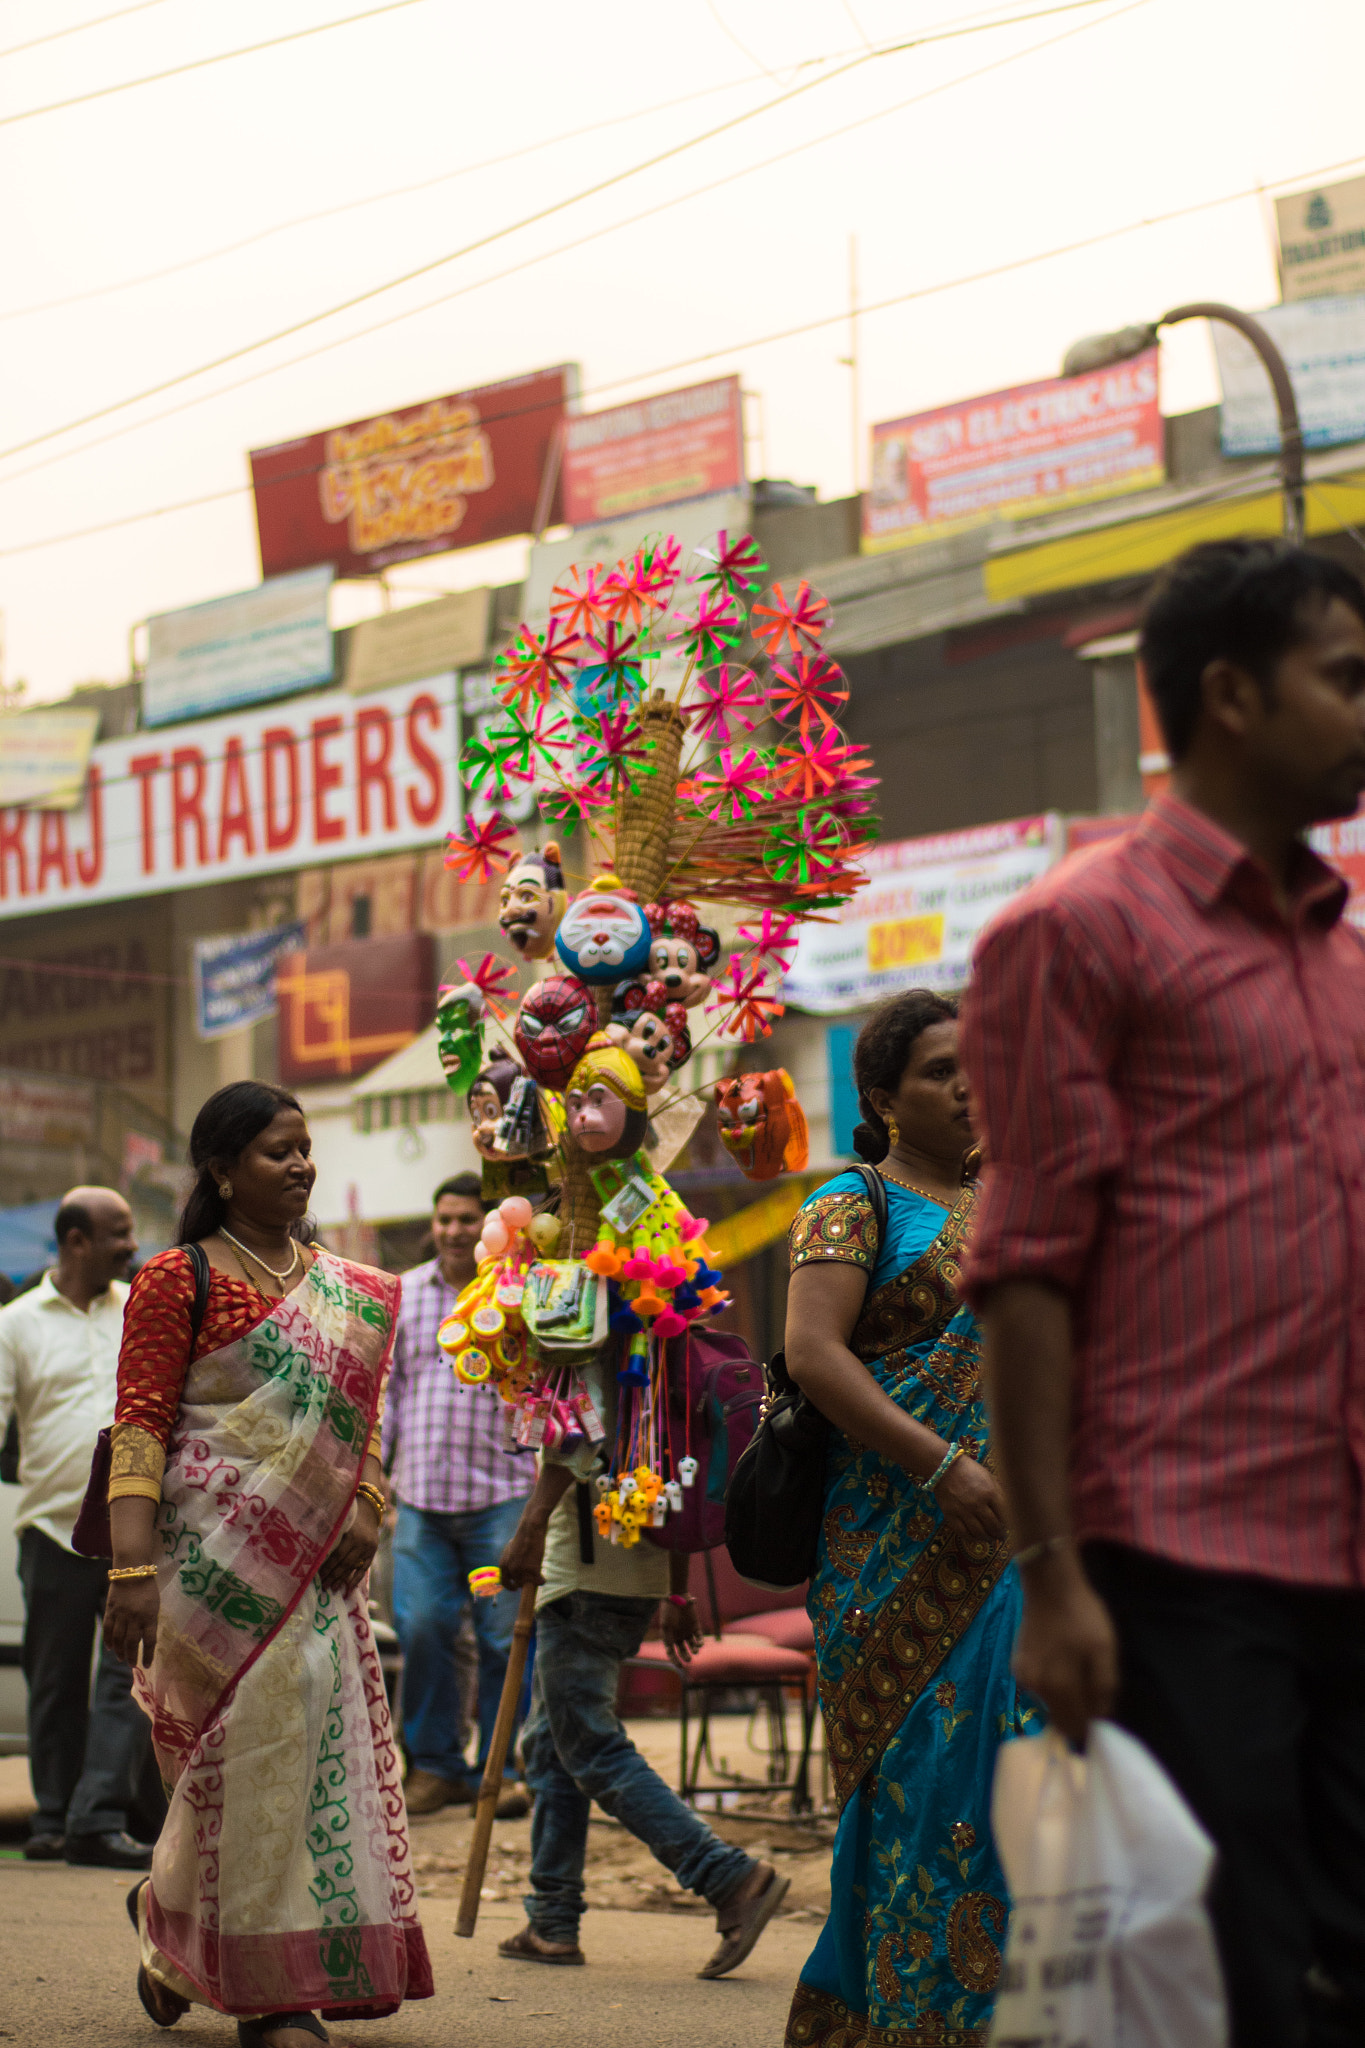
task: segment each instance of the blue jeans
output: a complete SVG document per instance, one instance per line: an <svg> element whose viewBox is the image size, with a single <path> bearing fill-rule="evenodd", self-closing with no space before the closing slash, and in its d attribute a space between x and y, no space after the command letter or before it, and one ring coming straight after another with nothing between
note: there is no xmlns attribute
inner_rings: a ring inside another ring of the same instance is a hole
<svg viewBox="0 0 1365 2048"><path fill-rule="evenodd" d="M575 1592L543 1607L537 1616L537 1650L531 1707L523 1737L526 1783L536 1796L532 1830L531 1892L524 1901L531 1926L546 1942L575 1943L585 1902L583 1879L591 1802L625 1825L675 1876L679 1884L718 1906L756 1867L744 1850L722 1842L665 1784L634 1746L614 1709L621 1662L638 1650L658 1601Z"/></svg>
<svg viewBox="0 0 1365 2048"><path fill-rule="evenodd" d="M496 1564L518 1523L526 1500L520 1497L486 1509L447 1514L400 1505L393 1547L395 1624L403 1654L403 1738L411 1766L455 1782L478 1783L489 1748L505 1676L519 1596L510 1590L472 1603L479 1658L478 1705L479 1758L472 1773L456 1745L460 1719L455 1645L466 1605L471 1601L467 1574L474 1568Z"/></svg>

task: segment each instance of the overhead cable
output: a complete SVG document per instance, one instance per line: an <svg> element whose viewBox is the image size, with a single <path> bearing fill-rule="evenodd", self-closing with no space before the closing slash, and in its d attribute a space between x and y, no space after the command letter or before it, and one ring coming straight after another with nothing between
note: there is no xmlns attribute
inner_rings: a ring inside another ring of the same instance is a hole
<svg viewBox="0 0 1365 2048"><path fill-rule="evenodd" d="M164 0L136 0L136 4L126 6L108 14L56 30L0 51L0 59L8 58L87 30L95 28L164 3Z"/></svg>

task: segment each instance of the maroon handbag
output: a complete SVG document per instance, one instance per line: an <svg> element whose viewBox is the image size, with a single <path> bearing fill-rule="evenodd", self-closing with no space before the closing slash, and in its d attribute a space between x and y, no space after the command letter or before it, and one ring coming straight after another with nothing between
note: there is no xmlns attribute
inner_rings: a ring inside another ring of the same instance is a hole
<svg viewBox="0 0 1365 2048"><path fill-rule="evenodd" d="M112 1559L113 1552L108 1497L111 1463L111 1428L105 1427L98 1432L85 1494L72 1534L72 1548L78 1555L98 1559ZM190 1259L195 1275L195 1297L192 1309L187 1361L192 1358L206 1311L210 1282L210 1265L201 1245L195 1243L183 1247Z"/></svg>

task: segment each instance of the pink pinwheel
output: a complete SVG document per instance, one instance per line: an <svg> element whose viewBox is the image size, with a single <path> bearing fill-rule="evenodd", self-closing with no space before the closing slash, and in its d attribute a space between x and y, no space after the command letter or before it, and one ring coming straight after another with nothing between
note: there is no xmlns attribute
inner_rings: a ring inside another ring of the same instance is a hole
<svg viewBox="0 0 1365 2048"><path fill-rule="evenodd" d="M759 1035L770 1035L772 1020L782 1015L786 1006L766 993L766 974L760 970L745 978L743 966L737 957L732 956L728 964L729 977L716 984L716 992L722 1003L729 1006L730 1013L719 1026L721 1035L740 1036L750 1043Z"/></svg>
<svg viewBox="0 0 1365 2048"><path fill-rule="evenodd" d="M743 635L743 616L729 591L700 593L695 613L681 612L674 614L674 624L668 636L673 643L683 648L691 659L698 664L709 664L723 660L728 650L738 645Z"/></svg>
<svg viewBox="0 0 1365 2048"><path fill-rule="evenodd" d="M730 721L740 731L752 733L766 709L766 698L761 685L750 671L723 664L713 672L694 675L689 698L683 709L696 737L723 743L731 738Z"/></svg>
<svg viewBox="0 0 1365 2048"><path fill-rule="evenodd" d="M797 719L802 737L808 736L812 716L818 717L823 727L833 726L837 707L847 702L849 694L842 671L827 655L817 651L814 655L799 654L789 668L774 663L769 691L770 700L778 715L789 720Z"/></svg>
<svg viewBox="0 0 1365 2048"><path fill-rule="evenodd" d="M564 627L562 621L552 615L542 636L523 624L516 637L496 662L494 687L500 701L525 715L532 701L544 702L554 690L567 688L581 642L581 635Z"/></svg>
<svg viewBox="0 0 1365 2048"><path fill-rule="evenodd" d="M776 915L765 909L758 928L739 927L736 938L743 944L753 948L753 964L760 967L770 961L783 975L789 970L797 949L798 937L797 933L798 921L794 916Z"/></svg>
<svg viewBox="0 0 1365 2048"><path fill-rule="evenodd" d="M768 595L771 601L753 606L750 623L754 636L774 658L789 648L793 655L816 650L831 616L830 604L803 580L789 601L780 583L775 583Z"/></svg>
<svg viewBox="0 0 1365 2048"><path fill-rule="evenodd" d="M700 774L692 779L691 792L696 805L711 822L738 822L751 820L762 796L764 778L770 773L770 760L757 750L749 749L741 756L733 749L726 747L720 750L713 772Z"/></svg>
<svg viewBox="0 0 1365 2048"><path fill-rule="evenodd" d="M697 571L693 580L725 590L737 597L746 597L757 588L768 567L752 537L743 534L732 541L724 528L718 533L711 548L697 548L698 559L712 566Z"/></svg>
<svg viewBox="0 0 1365 2048"><path fill-rule="evenodd" d="M555 787L540 792L539 808L543 816L559 825L566 831L573 831L582 823L589 821L593 813L610 803L612 795L609 777L581 779L561 774Z"/></svg>
<svg viewBox="0 0 1365 2048"><path fill-rule="evenodd" d="M549 610L552 618L559 619L570 633L584 635L597 630L609 616L609 600L604 590L601 564L573 565L562 580L553 587Z"/></svg>
<svg viewBox="0 0 1365 2048"><path fill-rule="evenodd" d="M507 1000L515 988L516 970L490 952L483 955L477 967L472 970L462 957L454 963L467 980L479 989L489 1010L500 1023L508 1016L510 1006Z"/></svg>
<svg viewBox="0 0 1365 2048"><path fill-rule="evenodd" d="M466 818L462 834L448 834L443 864L462 882L485 882L508 869L517 845L517 836L512 824L500 813L495 813L481 824L473 818Z"/></svg>
<svg viewBox="0 0 1365 2048"><path fill-rule="evenodd" d="M653 774L656 768L647 759L652 746L642 741L639 722L631 708L623 708L613 712L598 712L593 720L580 721L580 733L586 744L580 758L584 777L591 781L608 774L623 776L633 788L636 773Z"/></svg>
<svg viewBox="0 0 1365 2048"><path fill-rule="evenodd" d="M627 633L613 620L585 639L584 664L601 672L596 681L609 683L619 694L630 687L637 690L643 688L642 660L652 658L653 650L640 644L640 635Z"/></svg>

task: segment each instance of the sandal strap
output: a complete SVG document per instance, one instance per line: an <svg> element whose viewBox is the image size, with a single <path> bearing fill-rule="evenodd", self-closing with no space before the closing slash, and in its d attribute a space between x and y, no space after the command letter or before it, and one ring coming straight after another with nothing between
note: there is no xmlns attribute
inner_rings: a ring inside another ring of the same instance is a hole
<svg viewBox="0 0 1365 2048"><path fill-rule="evenodd" d="M268 2048L268 2036L270 2032L288 2027L306 2032L325 2043L329 2037L324 2027L311 2012L281 2012L265 2015L255 2020L238 2022L238 2048Z"/></svg>

